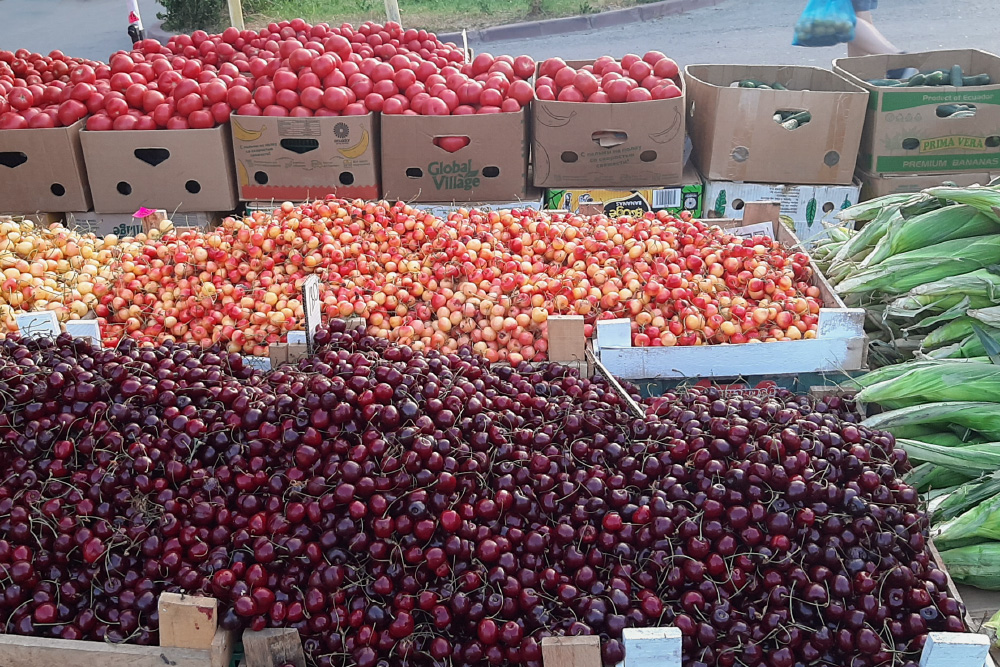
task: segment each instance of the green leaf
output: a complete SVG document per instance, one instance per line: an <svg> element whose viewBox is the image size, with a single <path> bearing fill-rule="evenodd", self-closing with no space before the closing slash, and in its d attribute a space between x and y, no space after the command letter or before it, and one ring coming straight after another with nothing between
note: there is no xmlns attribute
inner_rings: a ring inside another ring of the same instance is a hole
<svg viewBox="0 0 1000 667"><path fill-rule="evenodd" d="M1000 344L988 334L984 327L976 322L972 322L972 327L982 344L986 352L993 364L1000 365Z"/></svg>

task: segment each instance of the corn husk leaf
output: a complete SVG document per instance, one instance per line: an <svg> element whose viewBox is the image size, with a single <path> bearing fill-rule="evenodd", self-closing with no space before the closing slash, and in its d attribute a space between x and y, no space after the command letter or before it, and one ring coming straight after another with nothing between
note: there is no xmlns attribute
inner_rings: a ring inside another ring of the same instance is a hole
<svg viewBox="0 0 1000 667"><path fill-rule="evenodd" d="M849 239L835 256L831 264L831 269L842 263L852 265L864 258L886 233L889 225L894 218L902 218L897 207L887 207L878 213L876 217L862 227L860 231Z"/></svg>
<svg viewBox="0 0 1000 667"><path fill-rule="evenodd" d="M888 209L898 209L899 205L914 199L915 195L911 193L900 193L887 195L850 206L837 213L835 217L842 221L859 221L863 222L873 220L881 213Z"/></svg>
<svg viewBox="0 0 1000 667"><path fill-rule="evenodd" d="M914 367L901 376L867 387L857 394L856 400L863 403L877 403L890 408L896 408L925 403L943 401L991 401L1000 402L1000 366L983 363L967 363Z"/></svg>
<svg viewBox="0 0 1000 667"><path fill-rule="evenodd" d="M958 516L955 520L945 526L942 531L935 539L935 543L940 550L945 550L957 548L989 540L1000 540L1000 494L985 501Z"/></svg>
<svg viewBox="0 0 1000 667"><path fill-rule="evenodd" d="M904 481L914 487L921 493L926 493L931 490L960 486L971 480L970 476L928 463L922 463L905 475Z"/></svg>
<svg viewBox="0 0 1000 667"><path fill-rule="evenodd" d="M992 307L971 309L967 312L969 316L991 327L1000 329L1000 306L996 307Z"/></svg>
<svg viewBox="0 0 1000 667"><path fill-rule="evenodd" d="M982 502L1000 494L1000 477L996 472L991 475L963 484L939 504L935 508L932 517L933 522L949 521L959 516Z"/></svg>
<svg viewBox="0 0 1000 667"><path fill-rule="evenodd" d="M877 266L866 269L837 285L837 291L841 293L860 293L877 291L889 295L900 295L922 284L973 271L991 265L1000 255L1000 234L963 239L956 239L896 255Z"/></svg>
<svg viewBox="0 0 1000 667"><path fill-rule="evenodd" d="M964 188L944 186L927 188L924 192L929 195L972 206L1000 223L1000 189L993 187L973 186Z"/></svg>
<svg viewBox="0 0 1000 667"><path fill-rule="evenodd" d="M942 468L963 474L974 478L1000 470L1000 442L992 442L961 447L943 447L929 443L906 439L898 439L897 444L903 447L913 461L928 462Z"/></svg>
<svg viewBox="0 0 1000 667"><path fill-rule="evenodd" d="M871 428L885 430L894 434L896 427L920 425L936 425L946 427L956 426L971 430L990 440L1000 440L1000 412L996 403L963 401L950 401L913 406L892 410L875 415L864 420L863 424Z"/></svg>
<svg viewBox="0 0 1000 667"><path fill-rule="evenodd" d="M963 316L942 325L927 334L921 344L921 350L931 350L950 343L958 342L963 340L973 333L972 323L975 319L968 316Z"/></svg>
<svg viewBox="0 0 1000 667"><path fill-rule="evenodd" d="M981 544L941 551L940 555L954 581L986 590L1000 590L1000 542L986 542Z"/></svg>
<svg viewBox="0 0 1000 667"><path fill-rule="evenodd" d="M950 240L1000 233L1000 222L968 205L946 206L906 220L902 224L890 226L886 235L865 262L870 266L901 253Z"/></svg>

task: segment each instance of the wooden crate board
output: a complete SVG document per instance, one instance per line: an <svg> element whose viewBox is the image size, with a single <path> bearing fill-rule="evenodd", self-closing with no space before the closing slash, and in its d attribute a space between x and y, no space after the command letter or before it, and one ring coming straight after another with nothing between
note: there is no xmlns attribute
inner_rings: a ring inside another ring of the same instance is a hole
<svg viewBox="0 0 1000 667"><path fill-rule="evenodd" d="M7 667L51 667L59 665L70 667L210 667L209 651L153 646L142 646L85 641L66 640L9 635L0 635L0 665Z"/></svg>
<svg viewBox="0 0 1000 667"><path fill-rule="evenodd" d="M675 379L705 377L729 378L741 376L778 375L859 370L867 364L867 339L864 332L865 309L847 307L820 272L814 268L814 283L819 289L824 303L831 305L820 309L817 339L755 344L672 347L632 347L630 334L626 336L625 325L630 320L604 320L597 323L596 350L598 358L614 375L626 379ZM771 223L775 238L790 248L801 244L793 232L780 223ZM602 337L602 332L619 326L614 335Z"/></svg>

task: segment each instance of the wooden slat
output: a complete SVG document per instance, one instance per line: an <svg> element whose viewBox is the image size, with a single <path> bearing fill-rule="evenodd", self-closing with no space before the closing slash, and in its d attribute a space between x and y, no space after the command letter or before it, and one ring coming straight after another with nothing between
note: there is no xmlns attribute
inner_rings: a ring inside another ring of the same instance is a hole
<svg viewBox="0 0 1000 667"><path fill-rule="evenodd" d="M184 595L175 593L164 592L160 596L158 603L160 646L208 650L212 647L218 627L218 601L214 598Z"/></svg>
<svg viewBox="0 0 1000 667"><path fill-rule="evenodd" d="M298 667L305 667L305 659L300 637L297 630L290 628L270 628L258 632L246 631L243 636L243 643L246 667L279 667L284 663L289 662Z"/></svg>
<svg viewBox="0 0 1000 667"><path fill-rule="evenodd" d="M92 641L80 641L7 635L0 635L0 664L4 667L209 667L209 651L166 647L155 647L105 643Z"/></svg>
<svg viewBox="0 0 1000 667"><path fill-rule="evenodd" d="M566 636L562 637L549 637L543 638L541 643L543 663L544 667L600 667L602 663L600 638L596 636Z"/></svg>
<svg viewBox="0 0 1000 667"><path fill-rule="evenodd" d="M235 645L235 633L222 628L218 628L210 649L210 661L211 667L230 667Z"/></svg>

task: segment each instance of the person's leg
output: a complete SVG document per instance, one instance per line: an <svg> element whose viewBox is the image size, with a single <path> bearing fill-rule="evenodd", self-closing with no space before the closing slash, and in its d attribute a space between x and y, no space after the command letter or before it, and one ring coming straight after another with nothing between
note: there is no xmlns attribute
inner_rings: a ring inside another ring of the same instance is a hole
<svg viewBox="0 0 1000 667"><path fill-rule="evenodd" d="M880 54L895 54L900 53L900 49L895 46L873 25L871 11L858 11L855 32L855 39L848 43L848 56L853 57L858 56Z"/></svg>

